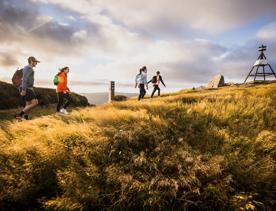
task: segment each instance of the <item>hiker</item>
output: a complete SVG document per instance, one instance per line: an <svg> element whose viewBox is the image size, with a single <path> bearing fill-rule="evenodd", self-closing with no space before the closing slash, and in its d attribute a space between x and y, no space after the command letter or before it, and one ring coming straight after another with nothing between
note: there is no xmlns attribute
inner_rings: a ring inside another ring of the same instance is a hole
<svg viewBox="0 0 276 211"><path fill-rule="evenodd" d="M19 88L20 94L21 95L24 102L25 102L25 106L22 111L18 114L16 115L16 119L20 119L18 120L25 119L25 120L29 119L28 113L35 107L38 105L38 101L33 87L34 85L34 69L32 68L36 67L37 64L41 62L34 57L32 56L28 58L28 65L23 68L22 71L23 77L22 75L22 80L21 84Z"/></svg>
<svg viewBox="0 0 276 211"><path fill-rule="evenodd" d="M166 87L165 82L164 84L161 74L160 76L160 71L157 71L155 76L153 76L153 78L147 83L153 83L154 88L152 93L151 96L152 99L154 95L157 90L158 90L158 96L160 96L160 86L159 88L160 82L162 83L164 87Z"/></svg>
<svg viewBox="0 0 276 211"><path fill-rule="evenodd" d="M140 90L139 97L138 96L138 101L142 100L142 102L146 93L145 87L145 85L148 90L147 75L147 69L145 65L144 67L143 67L139 70L139 74L137 74L135 81L135 88L137 88L137 85Z"/></svg>
<svg viewBox="0 0 276 211"><path fill-rule="evenodd" d="M72 101L72 99L69 93L70 91L70 90L67 85L67 76L69 72L69 67L66 66L66 67L61 68L59 72L56 76L58 79L59 80L55 83L57 86L57 90L56 88L58 100L57 107L57 112L61 114L65 114L67 115L68 113L66 109ZM64 100L65 98L66 102L64 104Z"/></svg>

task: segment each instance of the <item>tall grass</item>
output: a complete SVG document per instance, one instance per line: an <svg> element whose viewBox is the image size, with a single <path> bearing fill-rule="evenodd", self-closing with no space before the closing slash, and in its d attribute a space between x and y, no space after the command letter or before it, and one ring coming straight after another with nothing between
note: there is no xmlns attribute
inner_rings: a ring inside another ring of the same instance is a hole
<svg viewBox="0 0 276 211"><path fill-rule="evenodd" d="M0 129L0 145L2 149L0 153L0 210L34 209L57 210L133 209L188 210L272 210L276 205L276 166L275 162L276 158L276 83L251 87L234 87L217 90L185 91L140 103L133 100L74 111L69 117L51 116L20 123L2 122Z"/></svg>

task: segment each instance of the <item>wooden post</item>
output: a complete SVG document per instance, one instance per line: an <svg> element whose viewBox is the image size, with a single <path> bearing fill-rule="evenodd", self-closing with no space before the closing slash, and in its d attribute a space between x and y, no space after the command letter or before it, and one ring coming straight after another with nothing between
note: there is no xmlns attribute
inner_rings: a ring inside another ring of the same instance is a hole
<svg viewBox="0 0 276 211"><path fill-rule="evenodd" d="M115 95L115 82L114 81L110 81L109 94L109 100L110 104L114 99Z"/></svg>

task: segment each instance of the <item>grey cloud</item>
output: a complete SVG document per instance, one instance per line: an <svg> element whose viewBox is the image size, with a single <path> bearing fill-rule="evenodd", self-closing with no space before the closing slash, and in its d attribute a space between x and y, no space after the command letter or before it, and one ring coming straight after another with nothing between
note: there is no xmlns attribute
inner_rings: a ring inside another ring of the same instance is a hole
<svg viewBox="0 0 276 211"><path fill-rule="evenodd" d="M0 20L1 22L8 23L11 25L15 25L17 24L31 27L32 22L33 24L34 19L38 14L37 10L32 8L29 3L24 0L20 1L12 0L1 0L0 3L0 15L1 13Z"/></svg>
<svg viewBox="0 0 276 211"><path fill-rule="evenodd" d="M266 50L265 54L267 57L269 62L275 70L276 68L276 41L272 40L266 40L266 41L258 39L255 39L241 46L236 47L230 50L227 56L226 56L221 60L217 62L217 66L221 69L222 73L227 74L229 77L234 78L244 78L248 72L249 72L253 65L259 55L258 48L259 45L263 44L267 45L267 52Z"/></svg>
<svg viewBox="0 0 276 211"><path fill-rule="evenodd" d="M47 49L51 53L59 53L63 51L65 53L70 54L77 51L83 47L88 40L77 40L71 39L74 33L84 29L87 31L88 36L96 34L98 30L98 26L84 20L81 20L76 23L71 23L67 25L63 25L53 19L37 27L40 23L37 23L38 17L43 16L35 3L25 0L20 1L10 0L0 1L0 41L5 42L18 42L20 46L29 46L41 50ZM71 14L64 10L64 15Z"/></svg>
<svg viewBox="0 0 276 211"><path fill-rule="evenodd" d="M265 14L275 17L276 11L276 1L272 0L258 1L260 0L228 1L214 0L205 5L202 1L184 1L180 0L170 1L149 1L144 0L136 1L120 1L115 5L107 4L103 14L116 25L124 28L126 33L133 31L138 32L139 39L126 40L128 45L121 47L121 43L116 38L116 31L109 28L98 20L88 22L85 18L69 25L62 25L54 20L47 23L28 34L21 33L34 27L34 22L38 16L42 15L38 8L28 0L0 0L0 41L7 42L16 41L21 48L33 47L36 51L42 51L53 57L60 55L80 55L84 47L90 47L97 50L101 56L115 57L124 50L128 53L128 46L134 43L139 43L133 47L145 46L157 40L144 38L143 34L154 38L177 41L182 49L189 49L191 57L195 57L194 61L175 61L157 64L168 82L207 82L213 74L222 73L227 77L237 78L242 77L246 74L258 55L256 43L263 43L268 45L268 55L275 68L276 46L274 41L260 40L253 40L243 46L233 47L229 49L212 43L200 44L196 42L181 44L180 39L189 39L194 36L208 38L208 33L224 31L251 21ZM95 86L107 84L109 82L94 82L72 81L73 86ZM71 39L74 33L83 29L87 30L87 40ZM16 58L3 57L4 64L11 64L16 62ZM69 10L85 15L82 11L72 8ZM139 16L150 16L144 21L140 21ZM137 9L135 4L139 4L143 7ZM103 0L103 9L107 3ZM123 38L124 32L119 28ZM121 84L128 87L132 84ZM61 1L65 4L71 4L65 1ZM86 54L84 58L90 59ZM134 11L138 16L133 15ZM126 63L130 62L125 58ZM186 52L184 56L189 56ZM106 31L102 30L105 26Z"/></svg>
<svg viewBox="0 0 276 211"><path fill-rule="evenodd" d="M72 34L76 31L75 30L67 26L63 26L59 24L56 22L50 22L46 24L44 25L46 26L41 27L33 32L35 35L41 37L39 38L43 38L50 39L63 44L72 44L71 41Z"/></svg>
<svg viewBox="0 0 276 211"><path fill-rule="evenodd" d="M200 37L207 36L207 34L201 30L192 28L190 24L184 21L180 23L174 19L166 17L166 15L151 19L145 24L143 25L137 25L131 26L125 23L124 24L124 19L121 20L114 14L109 10L103 10L100 14L105 16L109 18L114 23L112 24L118 25L126 29L140 34L145 36L146 37L162 39L169 40L182 39L190 39L196 37Z"/></svg>
<svg viewBox="0 0 276 211"><path fill-rule="evenodd" d="M180 23L176 22L173 20L162 18L158 19L152 20L147 24L149 25L142 30L138 27L133 28L134 31L140 32L145 35L156 38L160 39L169 40L183 40L192 39L196 37L202 38L202 37L206 38L210 36L205 32L203 30L197 29L192 28L189 24L184 22Z"/></svg>
<svg viewBox="0 0 276 211"><path fill-rule="evenodd" d="M164 77L165 80L169 83L206 83L214 74L218 74L221 70L217 68L216 61L212 58L218 57L228 51L228 49L220 45L207 41L195 40L195 41L179 43L179 47L183 50L183 60L161 62L158 64L154 64L154 66L159 66L156 70L158 69ZM153 74L156 72L149 71Z"/></svg>
<svg viewBox="0 0 276 211"><path fill-rule="evenodd" d="M0 2L0 41L12 41L15 39L19 39L24 36L24 29L22 32L22 29L26 28L30 28L35 19L35 18L38 14L39 13L31 8L33 7L28 7L28 3L23 0L24 1L7 0L3 0L1 1Z"/></svg>
<svg viewBox="0 0 276 211"><path fill-rule="evenodd" d="M202 83L207 82L212 75L217 74L217 70L214 65L208 61L201 60L200 62L196 63L187 63L183 62L166 64L162 67L165 70L163 74L165 77L167 81L176 82L194 83L194 82L198 83Z"/></svg>
<svg viewBox="0 0 276 211"><path fill-rule="evenodd" d="M269 40L253 39L242 45L229 48L213 44L208 49L204 54L197 57L195 62L179 62L163 64L167 79L173 82L190 82L207 83L213 75L220 73L230 80L244 79L252 67L254 63L259 55L258 48L259 45L263 44L267 45L267 50L265 53L268 59L274 70L276 70L276 40ZM201 49L196 47L195 51L199 51Z"/></svg>
<svg viewBox="0 0 276 211"><path fill-rule="evenodd" d="M5 67L14 66L18 64L19 64L19 63L13 54L4 53L0 52L0 65Z"/></svg>
<svg viewBox="0 0 276 211"><path fill-rule="evenodd" d="M164 1L154 0L150 1L146 0L141 0L138 2L133 3L133 1L123 0L114 5L108 4L103 0L102 6L105 7L104 14L123 25L136 30L140 30L150 34L155 30L160 32L162 36L172 36L173 39L177 35L185 37L185 36L199 32L217 33L229 30L255 20L260 17L265 16L275 20L276 14L276 0L241 0L224 1L218 0L200 0L194 1L184 0ZM145 11L145 4L147 9ZM123 9L124 13L121 12Z"/></svg>

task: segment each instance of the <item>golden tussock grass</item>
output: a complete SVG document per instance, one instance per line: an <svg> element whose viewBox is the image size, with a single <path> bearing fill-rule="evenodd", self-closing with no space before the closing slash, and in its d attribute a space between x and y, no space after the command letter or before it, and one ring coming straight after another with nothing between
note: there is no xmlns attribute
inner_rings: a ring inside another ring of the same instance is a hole
<svg viewBox="0 0 276 211"><path fill-rule="evenodd" d="M53 115L19 123L5 122L0 123L0 145L2 149L0 153L0 210L20 209L71 210L114 209L119 210L123 209L202 210L271 210L275 207L276 173L276 83L248 87L227 87L219 90L183 91L162 97L138 102L134 99L124 102L108 104L94 108L86 108L73 111L68 117Z"/></svg>

